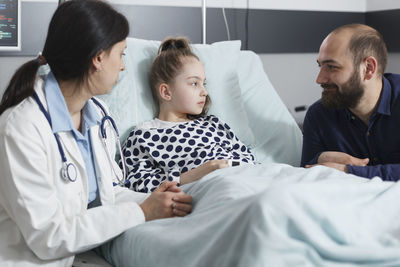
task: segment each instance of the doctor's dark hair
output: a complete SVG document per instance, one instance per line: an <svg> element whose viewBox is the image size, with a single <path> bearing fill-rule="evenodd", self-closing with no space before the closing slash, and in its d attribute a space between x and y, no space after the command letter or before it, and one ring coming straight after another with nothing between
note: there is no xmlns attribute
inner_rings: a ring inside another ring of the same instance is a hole
<svg viewBox="0 0 400 267"><path fill-rule="evenodd" d="M65 2L58 7L52 17L48 30L47 36L42 54L54 75L58 81L62 81L73 80L80 84L87 78L91 65L92 59L102 51L109 52L113 45L123 40L128 36L129 30L129 25L126 18L107 3L100 0L71 0ZM37 77L37 72L43 60L39 57L24 64L16 71L4 93L0 105L0 115L8 108L16 105L29 96L33 95L35 82Z"/></svg>
<svg viewBox="0 0 400 267"><path fill-rule="evenodd" d="M151 89L154 102L157 110L155 115L159 116L159 108L160 98L158 90L159 86L163 83L169 84L173 83L178 74L180 73L183 66L183 60L188 57L192 57L200 61L198 57L193 53L190 47L190 43L188 39L184 37L177 37L175 38L168 38L163 41L159 47L158 54L154 60L150 70L149 79ZM207 114L211 101L210 97L207 94L203 111L199 114L187 114L188 118L193 120L204 116Z"/></svg>

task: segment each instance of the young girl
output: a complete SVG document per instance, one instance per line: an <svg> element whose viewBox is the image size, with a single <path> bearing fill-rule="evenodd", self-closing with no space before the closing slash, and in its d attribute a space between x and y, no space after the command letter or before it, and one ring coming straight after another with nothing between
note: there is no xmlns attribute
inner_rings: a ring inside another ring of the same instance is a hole
<svg viewBox="0 0 400 267"><path fill-rule="evenodd" d="M254 164L255 159L248 148L236 137L228 125L215 116L211 115L206 115L210 101L205 85L206 81L204 68L199 59L190 49L188 40L184 38L166 39L161 45L150 71L150 84L157 109L157 118L140 124L130 134L124 146L123 151L128 171L128 182L127 186L136 191L144 192L153 191L164 181L177 181L181 184L189 183L197 180L214 170L242 163Z"/></svg>

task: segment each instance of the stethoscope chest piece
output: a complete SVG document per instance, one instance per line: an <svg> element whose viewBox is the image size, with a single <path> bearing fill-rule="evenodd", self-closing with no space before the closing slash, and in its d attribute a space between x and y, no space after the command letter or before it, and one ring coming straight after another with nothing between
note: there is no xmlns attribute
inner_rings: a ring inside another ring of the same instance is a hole
<svg viewBox="0 0 400 267"><path fill-rule="evenodd" d="M77 178L77 171L75 165L72 163L64 163L62 168L61 170L61 174L62 178L66 181L75 182Z"/></svg>

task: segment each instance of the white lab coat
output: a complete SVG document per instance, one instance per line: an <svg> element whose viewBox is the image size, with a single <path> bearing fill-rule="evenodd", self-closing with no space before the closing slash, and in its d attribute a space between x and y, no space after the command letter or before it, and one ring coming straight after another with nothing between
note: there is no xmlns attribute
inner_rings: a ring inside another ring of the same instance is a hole
<svg viewBox="0 0 400 267"><path fill-rule="evenodd" d="M33 97L29 97L16 106L5 111L0 118L0 266L71 266L75 254L91 249L111 239L126 230L145 221L144 215L139 205L148 195L131 191L125 188L112 186L113 173L102 143L98 126L91 127L90 131L95 161L95 166L102 206L87 210L88 194L87 176L84 163L77 145L71 133L60 133L60 138L68 160L75 163L79 176L74 183L62 180L60 174L62 162L56 141L48 122ZM43 104L47 108L43 87L45 82L39 77L36 82L36 91ZM116 148L111 131L107 136L110 147ZM115 169L119 169L116 164Z"/></svg>

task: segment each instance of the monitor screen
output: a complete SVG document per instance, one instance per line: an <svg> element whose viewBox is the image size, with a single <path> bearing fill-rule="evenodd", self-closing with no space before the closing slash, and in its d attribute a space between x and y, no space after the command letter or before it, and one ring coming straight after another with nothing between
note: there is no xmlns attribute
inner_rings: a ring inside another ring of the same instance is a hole
<svg viewBox="0 0 400 267"><path fill-rule="evenodd" d="M21 4L20 0L0 0L0 51L21 51L21 43L20 36L21 38L20 9L20 4Z"/></svg>

